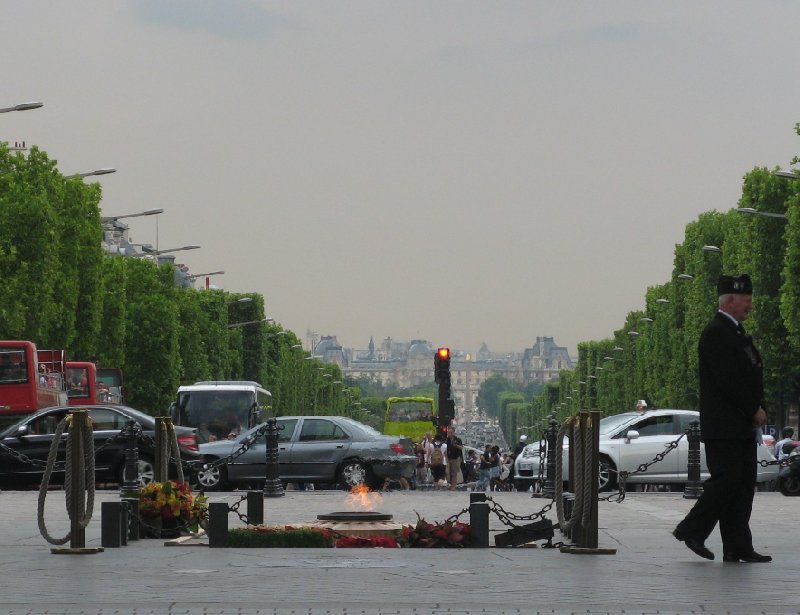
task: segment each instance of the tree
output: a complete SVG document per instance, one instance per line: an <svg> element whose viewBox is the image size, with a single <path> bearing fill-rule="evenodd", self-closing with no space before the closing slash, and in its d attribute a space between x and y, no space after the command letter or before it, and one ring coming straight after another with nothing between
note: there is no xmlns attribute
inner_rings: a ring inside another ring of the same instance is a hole
<svg viewBox="0 0 800 615"><path fill-rule="evenodd" d="M502 392L509 391L516 391L518 388L502 376L498 375L489 376L481 385L476 400L477 405L487 416L494 417L499 417L499 396Z"/></svg>

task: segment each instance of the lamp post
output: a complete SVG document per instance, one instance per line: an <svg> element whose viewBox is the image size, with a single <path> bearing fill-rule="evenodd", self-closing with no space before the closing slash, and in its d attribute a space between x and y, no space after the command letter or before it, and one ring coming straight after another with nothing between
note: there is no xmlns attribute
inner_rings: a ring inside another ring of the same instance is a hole
<svg viewBox="0 0 800 615"><path fill-rule="evenodd" d="M14 105L10 107L0 108L0 113L4 113L16 111L23 111L35 109L43 107L43 102L26 102Z"/></svg>
<svg viewBox="0 0 800 615"><path fill-rule="evenodd" d="M186 276L186 279L193 283L197 278L204 277L206 278L205 283L205 288L208 289L209 287L209 282L208 278L215 275L221 275L226 272L221 270L212 272L197 274L191 274Z"/></svg>
<svg viewBox="0 0 800 615"><path fill-rule="evenodd" d="M91 176L97 176L114 173L118 170L115 168L101 168L92 171L80 173L73 174L65 177L66 179L83 178Z"/></svg>
<svg viewBox="0 0 800 615"><path fill-rule="evenodd" d="M170 253L188 250L198 249L202 246L194 245L185 246L176 248L160 250L156 250L134 254L130 256L134 258L155 257L163 254Z"/></svg>
<svg viewBox="0 0 800 615"><path fill-rule="evenodd" d="M112 216L101 216L101 223L112 223L117 221L121 219L145 216L157 215L163 213L165 209L160 208L156 209L151 209L136 213L131 214L127 214Z"/></svg>
<svg viewBox="0 0 800 615"><path fill-rule="evenodd" d="M271 318L266 318L258 320L254 320L236 323L229 324L225 327L229 329L245 326L248 325L264 323L273 321L275 319Z"/></svg>
<svg viewBox="0 0 800 615"><path fill-rule="evenodd" d="M787 216L784 214L776 212L770 212L760 211L753 208L738 208L736 212L762 217L766 217L787 220Z"/></svg>

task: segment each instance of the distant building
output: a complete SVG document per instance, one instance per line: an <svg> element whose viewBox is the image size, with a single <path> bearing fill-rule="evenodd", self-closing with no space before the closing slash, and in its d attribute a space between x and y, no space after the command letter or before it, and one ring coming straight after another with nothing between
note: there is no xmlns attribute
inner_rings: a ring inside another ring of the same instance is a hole
<svg viewBox="0 0 800 615"><path fill-rule="evenodd" d="M533 382L542 383L558 378L560 369L573 369L573 363L566 348L556 345L553 337L537 337L534 345L520 353L492 353L484 342L474 357L451 348L451 388L457 407L471 413L475 408L474 400L483 382L491 376L498 375L524 387ZM377 346L371 336L366 350L345 349L338 342L335 336L322 336L316 344L312 354L324 362L337 364L345 376L354 379L365 379L385 386L393 383L402 389L432 382L434 348L429 341L413 340L409 342L399 342L388 336Z"/></svg>

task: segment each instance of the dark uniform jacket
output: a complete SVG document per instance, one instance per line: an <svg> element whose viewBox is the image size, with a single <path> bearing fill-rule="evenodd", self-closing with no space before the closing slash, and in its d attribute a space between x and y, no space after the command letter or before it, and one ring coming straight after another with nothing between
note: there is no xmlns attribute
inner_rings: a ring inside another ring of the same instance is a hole
<svg viewBox="0 0 800 615"><path fill-rule="evenodd" d="M763 378L761 358L750 337L737 327L729 317L718 312L701 334L699 345L700 417L702 440L746 440L754 437L753 418L759 407L764 407L763 394Z"/></svg>

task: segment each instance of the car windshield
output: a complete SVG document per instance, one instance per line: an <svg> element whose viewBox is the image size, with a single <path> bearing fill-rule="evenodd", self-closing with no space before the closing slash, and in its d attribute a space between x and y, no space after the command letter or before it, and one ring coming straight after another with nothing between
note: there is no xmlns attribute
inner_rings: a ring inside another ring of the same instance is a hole
<svg viewBox="0 0 800 615"><path fill-rule="evenodd" d="M621 414L605 417L601 419L599 425L600 425L599 430L600 435L606 435L617 429L619 427L634 420L642 415L635 413L624 413Z"/></svg>

